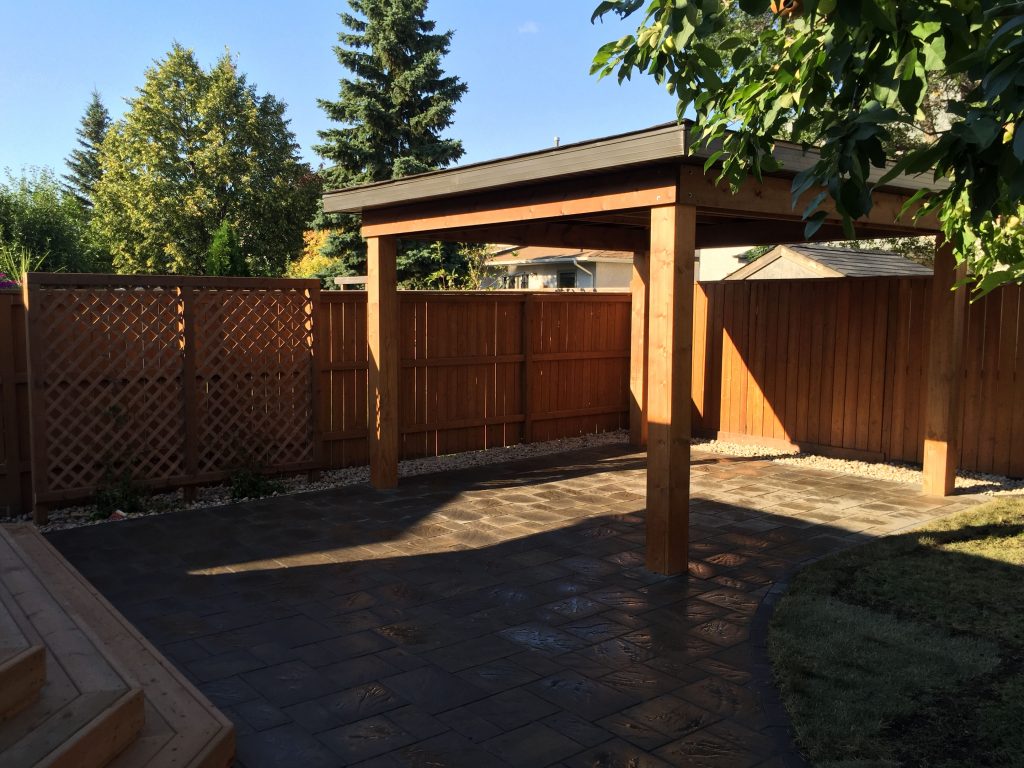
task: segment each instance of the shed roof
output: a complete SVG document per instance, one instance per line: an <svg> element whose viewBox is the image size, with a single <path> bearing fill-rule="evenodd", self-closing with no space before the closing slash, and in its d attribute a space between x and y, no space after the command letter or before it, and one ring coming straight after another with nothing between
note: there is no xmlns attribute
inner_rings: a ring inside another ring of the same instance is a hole
<svg viewBox="0 0 1024 768"><path fill-rule="evenodd" d="M747 279L780 259L789 259L798 261L813 269L820 277L880 277L927 276L933 272L930 268L914 262L892 251L824 246L808 244L789 244L778 246L759 258L744 266L727 276L728 280Z"/></svg>

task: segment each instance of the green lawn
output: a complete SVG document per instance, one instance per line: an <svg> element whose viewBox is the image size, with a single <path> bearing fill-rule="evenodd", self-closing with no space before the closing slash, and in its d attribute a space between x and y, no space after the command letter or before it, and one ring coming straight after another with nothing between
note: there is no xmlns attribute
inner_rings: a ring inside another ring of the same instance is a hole
<svg viewBox="0 0 1024 768"><path fill-rule="evenodd" d="M819 562L800 573L776 610L770 629L769 646L776 677L802 749L816 767L866 768L870 766L1024 766L1024 499L997 501L913 532L882 539Z"/></svg>

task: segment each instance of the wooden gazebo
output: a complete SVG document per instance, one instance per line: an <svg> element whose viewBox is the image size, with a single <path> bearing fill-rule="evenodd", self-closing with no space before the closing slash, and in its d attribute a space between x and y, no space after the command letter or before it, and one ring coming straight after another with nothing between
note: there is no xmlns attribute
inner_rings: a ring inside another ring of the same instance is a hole
<svg viewBox="0 0 1024 768"><path fill-rule="evenodd" d="M803 204L791 206L791 177L816 159L797 146L779 143L775 152L784 169L757 182L752 178L736 193L715 183L716 169L704 173L705 152L689 153L691 138L686 125L671 125L391 181L328 192L324 194L324 211L361 213L362 233L368 244L368 315L371 479L376 487L387 488L397 484L399 427L397 398L399 365L396 247L398 239L413 239L625 250L635 253L632 287L631 422L633 441L648 450L647 525L647 566L656 572L675 573L686 570L690 458L692 312L695 248L804 242ZM963 344L966 290L950 291L957 277L952 251L940 242L937 248L932 306L924 460L924 492L941 496L952 492L956 463L960 400L958 381ZM876 194L870 215L856 223L859 238L937 235L936 221L899 218L902 205L922 184L911 178L900 178ZM813 239L822 241L844 239L838 216L831 214Z"/></svg>

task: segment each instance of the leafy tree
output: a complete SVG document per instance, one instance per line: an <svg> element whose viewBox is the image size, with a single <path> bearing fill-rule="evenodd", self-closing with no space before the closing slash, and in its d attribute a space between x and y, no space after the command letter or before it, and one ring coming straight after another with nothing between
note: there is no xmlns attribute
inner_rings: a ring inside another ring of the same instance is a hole
<svg viewBox="0 0 1024 768"><path fill-rule="evenodd" d="M104 255L90 244L87 229L87 214L74 195L65 189L50 170L43 169L26 171L19 177L8 175L6 182L0 182L0 245L6 254L5 261L33 264L33 269L76 272L93 271L105 268ZM9 274L14 279L19 275Z"/></svg>
<svg viewBox="0 0 1024 768"><path fill-rule="evenodd" d="M300 160L295 139L284 116L285 105L270 94L259 95L226 52L208 72L199 65L192 51L175 44L166 57L149 68L123 119L112 124L99 153L102 175L93 192L93 229L110 250L118 272L203 274L215 233L226 223L236 235L249 275L281 275L290 258L301 252L304 227L315 208L320 186L307 165Z"/></svg>
<svg viewBox="0 0 1024 768"><path fill-rule="evenodd" d="M339 63L352 76L341 79L339 99L317 102L335 126L319 132L321 143L313 148L331 164L320 172L327 188L338 188L392 179L448 166L464 155L461 141L441 136L452 123L455 107L468 88L458 77L445 75L440 64L450 47L453 32L435 33L435 23L425 17L428 0L348 0L353 12L339 14L344 28L334 49ZM317 226L333 230L322 252L339 262L337 269L341 274L364 274L366 253L356 216L323 216ZM436 246L403 244L399 259L399 278L406 284L422 285L437 270ZM464 249L456 245L445 245L445 262L457 262Z"/></svg>
<svg viewBox="0 0 1024 768"><path fill-rule="evenodd" d="M78 147L72 151L66 161L69 172L63 176L67 188L85 208L92 208L92 192L101 175L99 156L100 147L110 126L110 116L98 92L93 90L91 100L81 121L80 127L76 130Z"/></svg>
<svg viewBox="0 0 1024 768"><path fill-rule="evenodd" d="M1024 253L1021 223L1024 192L1024 4L1017 0L811 0L781 3L784 8L751 36L722 34L736 23L736 6L716 0L614 0L597 5L594 20L612 12L626 18L646 7L637 32L600 48L592 71L625 79L636 71L653 76L679 98L679 115L692 108L696 115L695 131L705 146L722 141L712 160L720 164L722 178L733 184L777 167L770 150L775 136L817 145L821 160L793 180L794 203L809 191L819 190L804 212L810 234L823 223L823 201L830 196L853 237L851 221L870 210L872 190L901 173L933 174L934 184L913 199L923 213L935 212L959 259L967 262L980 292L1005 282L1024 280ZM769 11L770 0L740 0L739 7L751 27ZM895 158L895 168L876 183L869 180L869 171Z"/></svg>

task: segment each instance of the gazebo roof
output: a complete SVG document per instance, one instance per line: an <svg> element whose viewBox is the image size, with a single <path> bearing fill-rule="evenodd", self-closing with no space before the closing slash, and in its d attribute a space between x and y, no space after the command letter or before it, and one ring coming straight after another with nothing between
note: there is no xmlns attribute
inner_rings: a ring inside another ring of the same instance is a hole
<svg viewBox="0 0 1024 768"><path fill-rule="evenodd" d="M698 247L805 241L801 212L814 193L810 191L794 208L790 198L791 176L815 163L818 153L788 142L776 142L775 154L783 169L766 175L761 183L751 179L736 193L716 183L717 169L703 170L711 150L694 148L691 123L672 124L404 178L325 192L324 211L362 213L364 237L396 235L408 238L641 251L649 235L651 207L677 203L692 204L698 212ZM915 222L900 213L904 200L931 180L925 177L900 176L875 193L873 212L858 223L858 237L934 234L938 229L933 218ZM827 221L815 235L814 240L846 239L838 217L832 210ZM874 169L872 178L879 179L885 169Z"/></svg>

